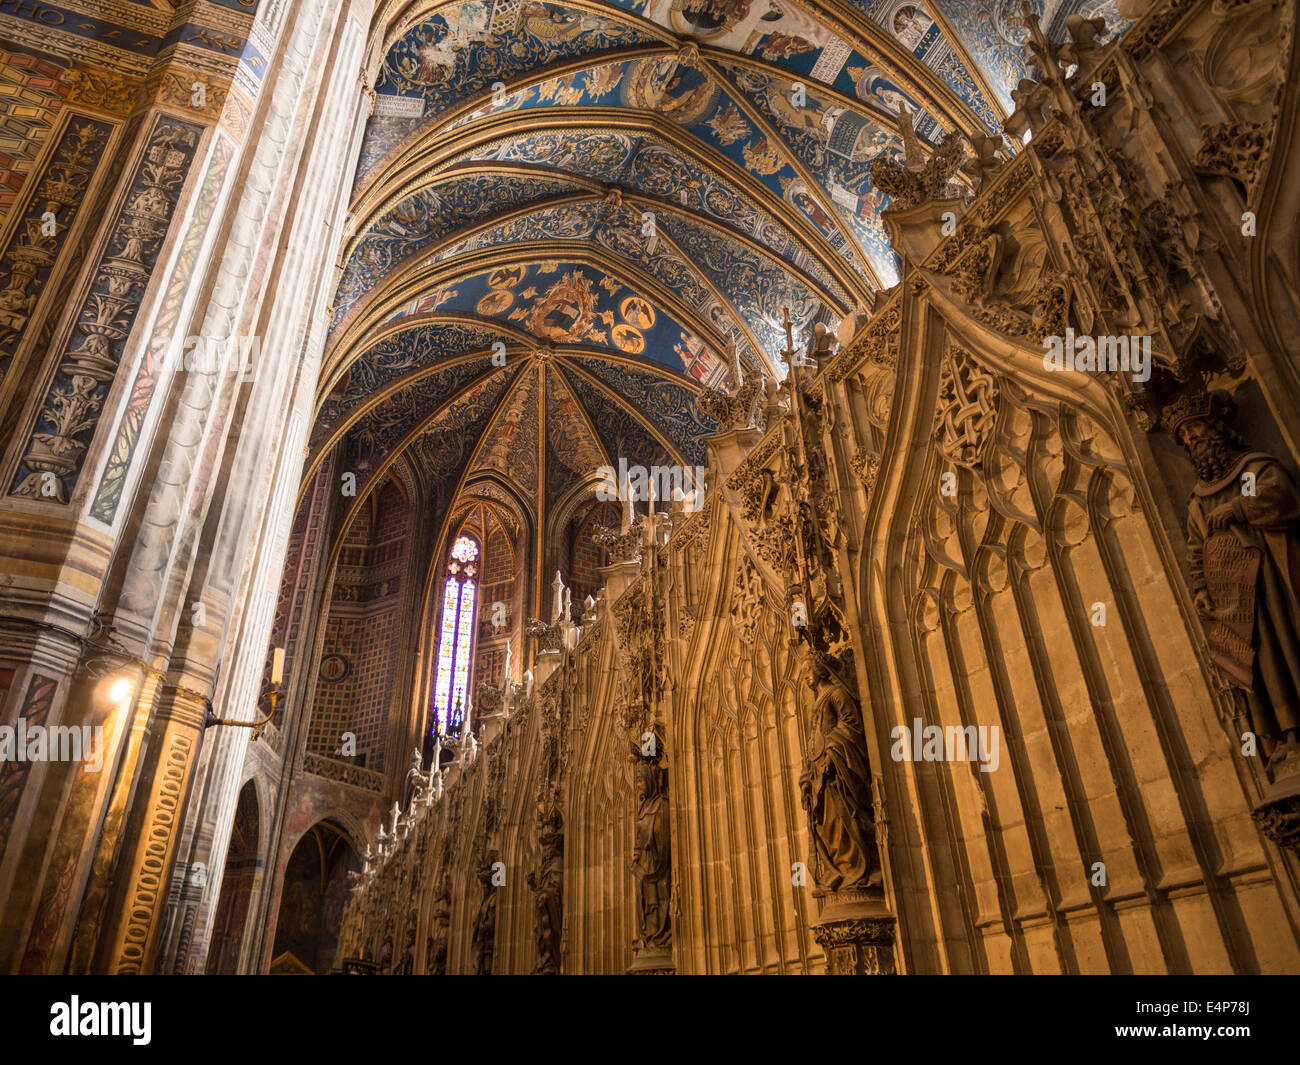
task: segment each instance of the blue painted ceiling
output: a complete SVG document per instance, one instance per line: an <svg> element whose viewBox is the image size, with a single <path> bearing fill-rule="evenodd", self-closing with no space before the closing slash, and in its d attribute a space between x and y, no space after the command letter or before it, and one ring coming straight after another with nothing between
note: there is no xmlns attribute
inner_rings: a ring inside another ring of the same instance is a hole
<svg viewBox="0 0 1300 1065"><path fill-rule="evenodd" d="M375 96L358 166L313 442L313 463L335 446L375 468L454 422L469 436L456 477L467 484L487 452L524 499L566 490L549 460L580 464L632 444L693 463L709 428L689 400L703 386L723 383L730 350L748 371L782 375L788 313L796 346L818 321L832 327L899 275L880 217L889 200L869 180L872 159L902 154L901 122L932 143L950 130L999 136L1015 84L1029 73L1016 0L572 0L565 4L527 0L417 1L380 13L371 75ZM1117 32L1127 27L1106 0L1033 0L1050 35L1060 38L1068 14L1102 15ZM509 349L505 369L487 358L498 341Z"/></svg>

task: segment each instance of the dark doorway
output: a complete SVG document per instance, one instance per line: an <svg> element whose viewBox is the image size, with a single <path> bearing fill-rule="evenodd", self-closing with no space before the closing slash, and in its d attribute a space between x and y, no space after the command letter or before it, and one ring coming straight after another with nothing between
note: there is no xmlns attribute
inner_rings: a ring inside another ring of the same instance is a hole
<svg viewBox="0 0 1300 1065"><path fill-rule="evenodd" d="M238 972L239 956L243 942L250 899L260 879L261 863L259 856L259 812L255 786L250 780L240 792L228 847L206 969L209 974L233 974Z"/></svg>
<svg viewBox="0 0 1300 1065"><path fill-rule="evenodd" d="M333 966L343 910L347 899L347 871L360 868L352 843L341 829L328 821L322 821L311 828L297 844L287 864L281 897L270 972L284 974L326 974Z"/></svg>

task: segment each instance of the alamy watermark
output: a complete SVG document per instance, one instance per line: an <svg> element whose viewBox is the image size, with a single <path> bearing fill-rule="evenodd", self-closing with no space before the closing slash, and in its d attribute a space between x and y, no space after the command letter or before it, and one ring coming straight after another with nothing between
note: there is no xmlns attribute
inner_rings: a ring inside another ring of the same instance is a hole
<svg viewBox="0 0 1300 1065"><path fill-rule="evenodd" d="M1049 336L1044 339L1044 368L1048 370L1100 373L1105 372L1126 372L1132 374L1134 382L1141 383L1148 381L1152 374L1151 336L1076 336L1072 328L1067 327L1064 336Z"/></svg>
<svg viewBox="0 0 1300 1065"><path fill-rule="evenodd" d="M254 367L261 354L261 339L254 335L238 335L222 338L207 336L190 336L183 339L159 335L152 339L152 357L156 368L176 373L184 371L208 374L238 374L242 382L251 382L254 378Z"/></svg>
<svg viewBox="0 0 1300 1065"><path fill-rule="evenodd" d="M148 1045L151 1040L151 1003L82 1001L74 994L69 1001L54 1002L51 1006L50 1035L55 1036L98 1036L131 1037L133 1045Z"/></svg>
<svg viewBox="0 0 1300 1065"><path fill-rule="evenodd" d="M0 726L0 763L12 762L83 761L87 771L97 772L102 768L104 755L103 727L98 725L68 726L28 725L26 718L20 717L15 725Z"/></svg>
<svg viewBox="0 0 1300 1065"><path fill-rule="evenodd" d="M597 475L601 480L595 491L597 499L604 502L624 500L636 501L681 500L685 511L694 512L704 504L705 468L700 466L655 465L648 467L628 464L626 458L620 457L618 468L606 465L597 468Z"/></svg>
<svg viewBox="0 0 1300 1065"><path fill-rule="evenodd" d="M897 724L891 731L891 738L895 741L891 749L891 756L896 762L909 761L959 761L978 762L981 772L997 771L1000 760L1000 728L996 725L949 726L945 728L935 725L924 725L921 719L915 718L911 727Z"/></svg>

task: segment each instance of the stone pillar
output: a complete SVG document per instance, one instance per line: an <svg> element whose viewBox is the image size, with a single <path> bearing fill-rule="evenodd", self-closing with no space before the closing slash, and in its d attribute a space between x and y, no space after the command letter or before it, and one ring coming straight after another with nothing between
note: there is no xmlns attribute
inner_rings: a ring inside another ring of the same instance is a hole
<svg viewBox="0 0 1300 1065"><path fill-rule="evenodd" d="M205 139L205 126L152 107L134 118L135 139L119 149L122 166L113 201L70 305L76 312L57 319L44 366L20 369L30 386L21 416L12 405L7 414L22 427L11 441L1 504L0 562L10 574L11 595L0 626L9 631L0 658L21 665L33 633L56 633L76 646L63 652L62 676L40 675L56 683L47 723L104 731L103 766L92 783L80 769L49 762L27 777L18 804L30 841L35 825L42 825L36 852L15 838L9 858L36 872L10 884L0 922L20 940L9 963L28 973L63 970L74 920L93 871L105 867L95 856L100 834L116 828L117 799L129 789L150 698L135 698L109 712L103 696L120 681L132 695L141 695L144 674L157 675L156 663L142 643L121 640L105 607L106 594L133 530L112 530L95 508L100 497L93 472L106 452L117 448L109 428L127 402L122 384L132 360L146 347L140 332L155 303L154 273L164 273L178 239L176 219L195 194L189 171ZM137 393L129 397L136 410L123 419L143 418L150 399ZM100 487L113 476L105 469Z"/></svg>
<svg viewBox="0 0 1300 1065"><path fill-rule="evenodd" d="M896 973L893 947L896 919L881 898L864 891L843 891L830 895L819 920L813 929L814 937L826 953L827 975L892 975Z"/></svg>
<svg viewBox="0 0 1300 1065"><path fill-rule="evenodd" d="M0 419L12 440L4 459L0 559L10 558L9 606L0 613L0 661L17 683L2 718L105 727L104 769L94 776L49 763L25 775L9 811L0 809L0 943L0 967L29 971L146 971L154 965L210 698L227 717L249 717L269 627L267 575L278 576L324 335L324 314L355 152L339 151L340 134L359 138L356 71L370 16L369 1L301 0L267 9L266 17L185 3L172 19L178 29L217 16L224 41L251 33L269 64L259 70L182 43L145 77L133 67L120 77L74 63L65 79L77 114L58 134L59 179L40 195L58 206L56 239L31 245L39 259L78 242L77 275L58 257L37 307L43 343L1 346ZM162 357L188 348L186 334L223 346L256 336L265 343L255 365L181 368ZM243 749L201 793L218 806L230 798L224 823L207 808L191 810L187 836L228 832ZM294 270L274 270L262 250L285 243ZM106 710L103 687L127 683L132 697ZM96 210L75 208L68 182L83 182ZM94 167L75 151L98 139L107 145ZM175 940L203 940L205 912ZM220 868L207 861L210 894L219 892ZM293 300L276 299L275 284L293 291ZM312 169L303 168L304 143L312 146ZM352 15L346 37L340 30L343 10Z"/></svg>
<svg viewBox="0 0 1300 1065"><path fill-rule="evenodd" d="M120 886L115 894L110 923L105 927L95 969L130 975L151 972L160 934L163 904L178 842L179 825L202 739L206 701L195 692L166 687L150 726L150 742L140 770L141 785L147 789L133 806L125 831L126 848L119 860Z"/></svg>

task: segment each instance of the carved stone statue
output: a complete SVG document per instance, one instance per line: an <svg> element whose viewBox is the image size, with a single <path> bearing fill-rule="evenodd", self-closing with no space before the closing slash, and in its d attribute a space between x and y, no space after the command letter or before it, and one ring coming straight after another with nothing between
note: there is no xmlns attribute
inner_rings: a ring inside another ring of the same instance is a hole
<svg viewBox="0 0 1300 1065"><path fill-rule="evenodd" d="M430 774L426 773L422 770L422 752L420 747L416 746L412 752L411 761L405 781L404 790L404 806L409 810L417 799L423 794L429 783Z"/></svg>
<svg viewBox="0 0 1300 1065"><path fill-rule="evenodd" d="M801 672L812 691L814 700L805 765L800 781L803 804L808 814L814 850L813 874L817 895L848 889L865 890L881 882L875 838L869 768L859 706L832 677L826 664L815 654L808 655Z"/></svg>
<svg viewBox="0 0 1300 1065"><path fill-rule="evenodd" d="M401 959L394 971L396 975L412 975L414 971L416 933L416 929L413 923L408 926L405 935L405 942Z"/></svg>
<svg viewBox="0 0 1300 1065"><path fill-rule="evenodd" d="M637 929L636 949L649 952L667 952L671 943L669 903L671 891L671 862L669 813L666 770L660 767L657 758L639 758L639 803L636 821L634 849L631 869L636 879Z"/></svg>
<svg viewBox="0 0 1300 1065"><path fill-rule="evenodd" d="M528 884L534 893L536 908L536 927L537 960L534 972L538 974L554 974L559 972L561 955L563 875L563 836L556 817L547 822L539 838L542 850L540 870L528 874Z"/></svg>
<svg viewBox="0 0 1300 1065"><path fill-rule="evenodd" d="M483 893L473 929L471 946L476 975L491 975L494 949L497 902L497 891L492 882L493 866L498 860L497 851L490 851L477 874Z"/></svg>
<svg viewBox="0 0 1300 1065"><path fill-rule="evenodd" d="M1274 456L1253 450L1229 427L1236 405L1225 393L1214 393L1197 397L1182 397L1163 412L1164 425L1186 450L1199 476L1188 505L1187 532L1191 587L1196 608L1206 623L1211 654L1222 675L1243 697L1254 730L1261 738L1271 772L1285 761L1300 758L1300 572L1300 497L1290 476Z"/></svg>
<svg viewBox="0 0 1300 1065"><path fill-rule="evenodd" d="M440 883L439 892L433 903L431 916L432 932L426 943L426 973L433 975L442 975L446 973L451 904L449 873L444 872Z"/></svg>

